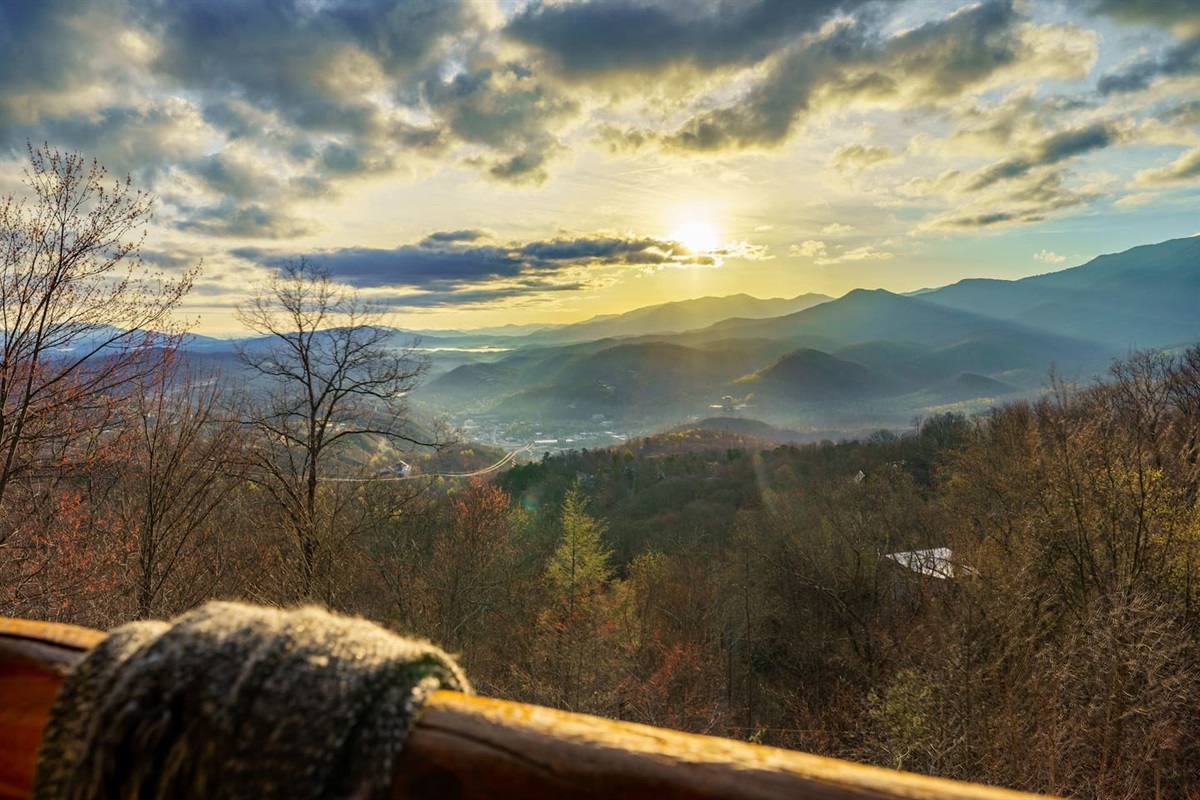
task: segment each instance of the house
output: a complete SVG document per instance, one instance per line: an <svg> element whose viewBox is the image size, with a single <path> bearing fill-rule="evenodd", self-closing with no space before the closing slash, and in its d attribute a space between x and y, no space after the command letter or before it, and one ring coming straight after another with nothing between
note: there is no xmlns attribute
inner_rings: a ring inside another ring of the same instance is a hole
<svg viewBox="0 0 1200 800"><path fill-rule="evenodd" d="M888 554L885 557L919 575L939 579L949 579L974 576L976 572L973 568L959 563L955 558L951 549L947 547L900 552Z"/></svg>
<svg viewBox="0 0 1200 800"><path fill-rule="evenodd" d="M953 579L976 576L977 572L974 568L963 564L956 559L951 549L946 546L928 549L900 552L885 554L881 563L895 565L886 579L890 586L893 600L916 608L935 598L942 596L952 588Z"/></svg>

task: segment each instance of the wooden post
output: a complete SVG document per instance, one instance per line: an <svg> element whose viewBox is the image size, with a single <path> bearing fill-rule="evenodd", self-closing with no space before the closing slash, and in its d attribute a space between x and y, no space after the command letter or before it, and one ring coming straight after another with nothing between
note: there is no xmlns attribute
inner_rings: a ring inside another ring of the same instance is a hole
<svg viewBox="0 0 1200 800"><path fill-rule="evenodd" d="M394 798L437 798L444 800L609 798L637 800L711 800L719 798L761 800L1028 800L1035 795L898 772L802 753L714 737L694 735L534 706L442 691L428 700L398 760L393 787ZM30 793L37 747L55 694L65 675L104 634L83 627L0 618L0 800L24 800Z"/></svg>
<svg viewBox="0 0 1200 800"><path fill-rule="evenodd" d="M62 680L87 651L104 637L103 633L78 626L35 622L0 617L0 800L23 800L29 796L32 785L36 754L49 711Z"/></svg>

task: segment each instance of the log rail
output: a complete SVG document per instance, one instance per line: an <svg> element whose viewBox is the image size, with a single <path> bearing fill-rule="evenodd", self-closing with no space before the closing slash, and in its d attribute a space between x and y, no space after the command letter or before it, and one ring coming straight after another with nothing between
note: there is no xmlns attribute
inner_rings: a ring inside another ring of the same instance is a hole
<svg viewBox="0 0 1200 800"><path fill-rule="evenodd" d="M393 785L393 798L442 798L464 800L522 797L531 800L567 800L571 798L626 798L630 800L716 800L720 798L765 800L1021 800L1035 795L877 768L819 756L714 737L694 735L523 704L441 691L429 698L399 758ZM52 701L64 676L104 634L77 626L0 618L0 800L22 800L29 796L37 748Z"/></svg>

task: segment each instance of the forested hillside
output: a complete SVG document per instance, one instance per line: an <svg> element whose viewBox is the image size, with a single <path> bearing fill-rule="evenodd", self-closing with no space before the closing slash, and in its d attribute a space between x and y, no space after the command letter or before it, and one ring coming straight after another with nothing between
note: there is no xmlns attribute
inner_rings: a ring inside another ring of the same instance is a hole
<svg viewBox="0 0 1200 800"><path fill-rule="evenodd" d="M506 469L489 482L483 479L371 480L324 483L310 598L431 638L456 652L481 693L648 723L768 743L922 772L1069 795L1109 797L1178 796L1200 769L1200 346L1176 355L1141 354L1114 366L1105 382L1073 387L1057 381L1039 401L1012 403L973 419L953 414L930 417L906 434L880 432L864 440L783 446L729 431L684 429L605 450L573 452ZM0 613L109 626L135 616L175 614L209 595L285 604L304 599L295 541L254 475L229 475L170 502L207 497L208 513L152 530L142 502L162 478L149 461L126 452L56 486L7 538L3 580ZM199 446L237 448L233 439L201 437L192 445L155 440L185 464L215 456ZM454 464L466 472L492 455L459 448Z"/></svg>

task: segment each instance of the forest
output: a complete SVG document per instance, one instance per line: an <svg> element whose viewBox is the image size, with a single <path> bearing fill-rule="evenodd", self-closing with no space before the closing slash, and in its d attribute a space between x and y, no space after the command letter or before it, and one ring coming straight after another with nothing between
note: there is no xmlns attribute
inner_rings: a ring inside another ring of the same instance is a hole
<svg viewBox="0 0 1200 800"><path fill-rule="evenodd" d="M259 385L253 392L189 365L167 320L195 276L143 279L136 238L149 216L148 199L79 158L31 148L30 201L0 205L4 350L0 377L0 614L108 627L130 619L172 616L212 596L279 605L314 602L426 637L455 652L480 693L604 716L776 745L907 770L1032 790L1087 797L1200 797L1200 347L1131 354L1098 380L1073 381L1051 373L1043 394L970 417L948 412L855 440L784 446L730 433L683 429L604 449L571 451L475 478L434 477L433 454L412 479L344 469L341 452L382 440L436 454L440 433L411 424L402 396L423 374L418 356L383 347L370 309L309 264L293 265L246 307L244 321L278 344L269 354L246 353ZM464 445L440 448L464 468L493 461L492 454Z"/></svg>

